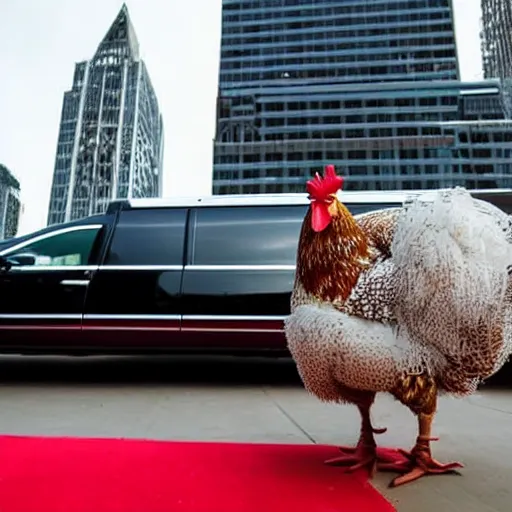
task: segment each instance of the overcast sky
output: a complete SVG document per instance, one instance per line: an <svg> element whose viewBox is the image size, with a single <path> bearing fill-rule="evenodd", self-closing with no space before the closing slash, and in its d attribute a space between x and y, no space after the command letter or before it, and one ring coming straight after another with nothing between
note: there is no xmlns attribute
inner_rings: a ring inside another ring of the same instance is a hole
<svg viewBox="0 0 512 512"><path fill-rule="evenodd" d="M0 48L0 160L20 179L24 209L20 224L20 235L45 226L63 95L71 86L75 62L91 58L100 42L122 6L122 0L0 0L0 33L4 42ZM146 62L157 95L164 120L165 134L164 167L164 196L207 194L211 193L212 148L215 120L215 108L220 40L221 0L127 0L127 4L140 44L141 56ZM481 61L479 40L480 20L480 0L454 0L457 38L462 78L468 80L481 79Z"/></svg>

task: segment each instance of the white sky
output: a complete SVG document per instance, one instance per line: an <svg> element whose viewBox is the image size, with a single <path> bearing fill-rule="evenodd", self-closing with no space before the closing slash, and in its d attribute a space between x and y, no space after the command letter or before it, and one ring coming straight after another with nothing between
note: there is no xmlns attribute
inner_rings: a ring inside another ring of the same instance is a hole
<svg viewBox="0 0 512 512"><path fill-rule="evenodd" d="M71 86L75 62L90 59L123 4L121 0L0 0L0 32L3 42L0 48L0 161L20 179L24 209L20 223L20 235L38 229L46 224L49 197L63 96ZM127 5L139 40L142 57L146 62L157 95L164 120L165 136L164 165L164 196L211 194L212 142L215 124L215 102L217 89L220 40L221 0L127 0ZM457 37L462 78L467 81L482 78L479 36L480 0L454 0Z"/></svg>

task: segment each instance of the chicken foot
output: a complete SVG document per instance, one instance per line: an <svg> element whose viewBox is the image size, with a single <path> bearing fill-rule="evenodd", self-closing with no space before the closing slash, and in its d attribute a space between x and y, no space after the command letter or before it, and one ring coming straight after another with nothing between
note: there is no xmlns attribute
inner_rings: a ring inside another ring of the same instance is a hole
<svg viewBox="0 0 512 512"><path fill-rule="evenodd" d="M378 468L384 471L397 471L403 474L393 479L389 486L395 487L412 482L426 475L457 473L456 469L464 466L458 462L452 462L444 464L439 462L432 457L430 445L431 441L435 441L439 439L432 437L432 425L437 405L437 387L433 379L421 375L407 380L413 384L393 394L418 417L418 436L415 445L411 451L399 450L400 454L406 458L406 462L402 466L402 470L398 467L388 467L384 464Z"/></svg>
<svg viewBox="0 0 512 512"><path fill-rule="evenodd" d="M358 405L361 416L361 431L358 443L355 447L338 447L343 455L326 460L324 464L335 466L341 466L346 468L346 472L353 472L360 469L368 469L370 477L373 477L376 471L382 464L387 467L393 467L392 459L388 459L383 455L377 453L376 444L374 435L386 432L386 428L377 429L372 426L370 415L371 404ZM396 471L403 467L399 466Z"/></svg>

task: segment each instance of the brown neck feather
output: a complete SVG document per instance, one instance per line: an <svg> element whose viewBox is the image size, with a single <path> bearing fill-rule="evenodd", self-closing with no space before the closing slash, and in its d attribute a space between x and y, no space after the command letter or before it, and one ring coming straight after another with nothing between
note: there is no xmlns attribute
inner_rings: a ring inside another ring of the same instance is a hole
<svg viewBox="0 0 512 512"><path fill-rule="evenodd" d="M356 283L362 271L367 268L372 258L372 250L368 244L366 236L346 207L336 199L331 208L333 219L329 226L320 233L314 232L311 226L311 207L308 211L303 223L298 250L297 271L297 276L306 292L320 299L328 301L347 299Z"/></svg>

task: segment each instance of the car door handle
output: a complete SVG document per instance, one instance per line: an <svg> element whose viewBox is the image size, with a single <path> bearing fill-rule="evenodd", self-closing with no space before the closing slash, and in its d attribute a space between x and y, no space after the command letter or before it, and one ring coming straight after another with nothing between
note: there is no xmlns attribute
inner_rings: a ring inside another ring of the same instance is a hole
<svg viewBox="0 0 512 512"><path fill-rule="evenodd" d="M89 280L62 280L60 283L61 285L66 286L88 286L90 282Z"/></svg>

